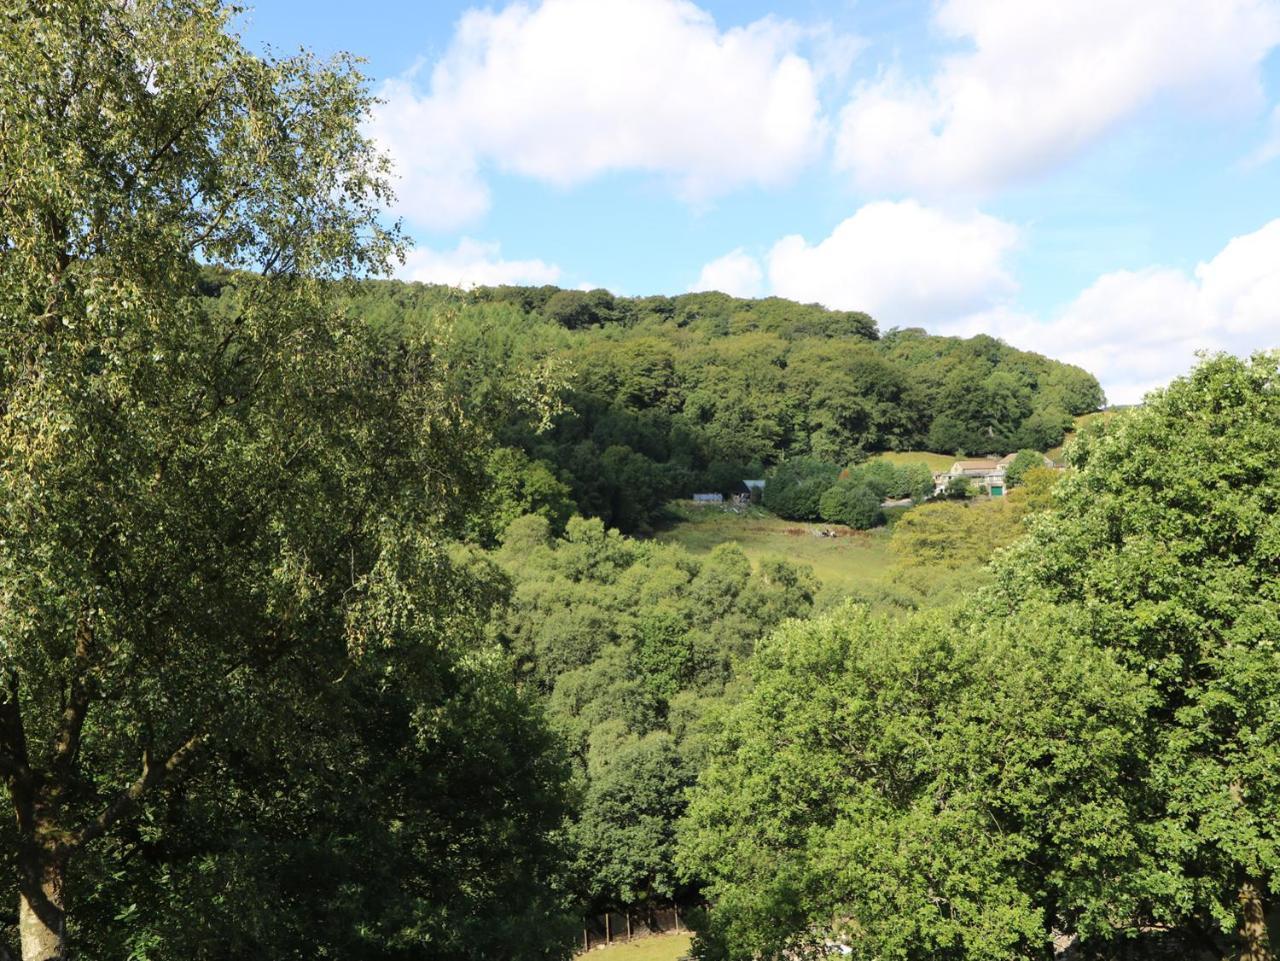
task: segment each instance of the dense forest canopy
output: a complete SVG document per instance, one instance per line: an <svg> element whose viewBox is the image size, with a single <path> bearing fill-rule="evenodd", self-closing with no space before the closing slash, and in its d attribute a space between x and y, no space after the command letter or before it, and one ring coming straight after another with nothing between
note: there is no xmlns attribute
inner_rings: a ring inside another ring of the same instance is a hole
<svg viewBox="0 0 1280 961"><path fill-rule="evenodd" d="M353 298L351 309L394 337L444 328L478 392L495 373L518 364L542 368L560 379L563 408L546 431L537 432L525 417L511 417L501 435L568 485L578 510L625 531L644 531L665 500L699 491L730 493L738 483L790 458L808 456L842 469L876 452L921 449L974 455L1059 445L1074 416L1098 409L1105 400L1096 378L1079 368L1011 347L983 334L967 339L930 335L919 329L879 331L870 316L777 299L745 300L717 293L635 298L615 297L608 292L511 287L478 288L466 293L444 287L380 281L365 284Z"/></svg>

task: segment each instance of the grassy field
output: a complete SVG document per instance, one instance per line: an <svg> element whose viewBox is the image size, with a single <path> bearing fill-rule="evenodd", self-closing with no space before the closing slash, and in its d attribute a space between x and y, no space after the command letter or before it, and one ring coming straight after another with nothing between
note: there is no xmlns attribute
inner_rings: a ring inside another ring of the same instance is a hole
<svg viewBox="0 0 1280 961"><path fill-rule="evenodd" d="M885 583L889 557L887 528L861 532L829 524L812 524L783 520L757 507L743 513L734 513L718 506L694 507L682 503L671 505L673 523L655 535L658 540L679 544L694 553L707 553L721 543L736 542L755 565L768 558L776 558L810 566L823 586L817 598L820 607ZM841 535L834 537L816 536L816 531L833 531Z"/></svg>
<svg viewBox="0 0 1280 961"><path fill-rule="evenodd" d="M691 937L688 933L668 934L649 936L628 944L615 944L605 947L595 948L579 956L594 961L673 961L686 955L690 947Z"/></svg>
<svg viewBox="0 0 1280 961"><path fill-rule="evenodd" d="M957 460L956 455L922 451L908 451L906 452L887 452L875 455L871 459L883 459L893 464L899 465L924 462L935 472L948 471Z"/></svg>

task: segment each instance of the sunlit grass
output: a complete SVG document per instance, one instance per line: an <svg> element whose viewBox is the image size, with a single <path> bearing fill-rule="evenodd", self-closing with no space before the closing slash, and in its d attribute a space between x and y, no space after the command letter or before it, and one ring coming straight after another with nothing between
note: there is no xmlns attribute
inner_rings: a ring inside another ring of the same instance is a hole
<svg viewBox="0 0 1280 961"><path fill-rule="evenodd" d="M630 943L624 943L594 948L579 956L596 961L674 961L688 954L692 937L687 933L669 933L658 935L647 936Z"/></svg>
<svg viewBox="0 0 1280 961"><path fill-rule="evenodd" d="M811 567L822 588L817 598L819 606L824 607L849 596L861 596L885 583L889 561L888 530L883 528L867 532L853 531L838 525L807 523L783 520L757 507L739 514L717 506L697 508L674 503L670 509L677 522L655 534L660 541L679 544L695 554L707 553L721 543L736 542L755 566L765 559L776 558ZM836 531L842 536L824 538L815 532Z"/></svg>

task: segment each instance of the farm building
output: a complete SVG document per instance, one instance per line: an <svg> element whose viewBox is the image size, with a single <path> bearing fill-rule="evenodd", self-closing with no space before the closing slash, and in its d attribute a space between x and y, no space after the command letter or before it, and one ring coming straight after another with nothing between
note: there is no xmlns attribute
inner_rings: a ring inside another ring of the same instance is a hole
<svg viewBox="0 0 1280 961"><path fill-rule="evenodd" d="M734 500L738 503L743 504L760 502L765 484L764 479L749 479L740 481L735 487L733 491Z"/></svg>

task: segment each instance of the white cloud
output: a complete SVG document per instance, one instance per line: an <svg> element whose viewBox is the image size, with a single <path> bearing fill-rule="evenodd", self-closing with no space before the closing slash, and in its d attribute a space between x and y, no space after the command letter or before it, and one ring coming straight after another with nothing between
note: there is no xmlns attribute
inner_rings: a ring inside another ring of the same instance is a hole
<svg viewBox="0 0 1280 961"><path fill-rule="evenodd" d="M1280 6L1273 0L1036 0L945 0L937 10L936 23L942 32L972 48L947 57L928 83L910 81L893 71L857 89L842 115L836 150L836 165L853 172L864 187L934 193L954 189L987 189L1056 164L1162 96L1173 95L1202 108L1251 112L1261 104L1260 63L1280 41Z"/></svg>
<svg viewBox="0 0 1280 961"><path fill-rule="evenodd" d="M979 212L957 217L912 201L869 203L836 227L830 236L813 246L796 234L777 241L768 256L769 285L777 295L803 301L816 301L833 308L866 310L884 326L940 325L993 307L1012 294L1016 286L1004 262L1019 238L1016 226Z"/></svg>
<svg viewBox="0 0 1280 961"><path fill-rule="evenodd" d="M465 288L480 285L522 284L535 285L555 283L561 275L560 267L538 259L520 260L502 260L499 245L463 238L455 249L448 251L438 251L426 248L416 248L410 251L402 268L398 273L405 280L442 284Z"/></svg>
<svg viewBox="0 0 1280 961"><path fill-rule="evenodd" d="M695 284L689 288L691 292L704 291L719 291L736 297L753 298L761 296L763 284L763 272L758 261L740 247L706 264L703 268Z"/></svg>
<svg viewBox="0 0 1280 961"><path fill-rule="evenodd" d="M1197 266L1192 274L1158 266L1135 272L1119 271L1103 275L1047 323L1011 312L967 321L967 332L986 330L1013 344L1077 364L1098 375L1112 403L1137 403L1148 389L1162 385L1191 368L1196 350L1222 350L1239 354L1280 346L1280 222L1277 218L1255 232L1232 239L1214 258Z"/></svg>
<svg viewBox="0 0 1280 961"><path fill-rule="evenodd" d="M745 27L719 31L710 15L686 0L546 0L537 6L517 2L501 10L471 10L463 15L448 49L421 90L415 73L386 84L371 129L400 168L400 212L426 227L451 228L483 214L490 202L483 172L490 167L565 187L613 171L642 171L668 179L681 196L694 202L746 185L783 182L813 158L826 137L817 91L819 69L830 72L830 44L821 52L821 69L797 52L808 34L794 25L768 17Z"/></svg>

